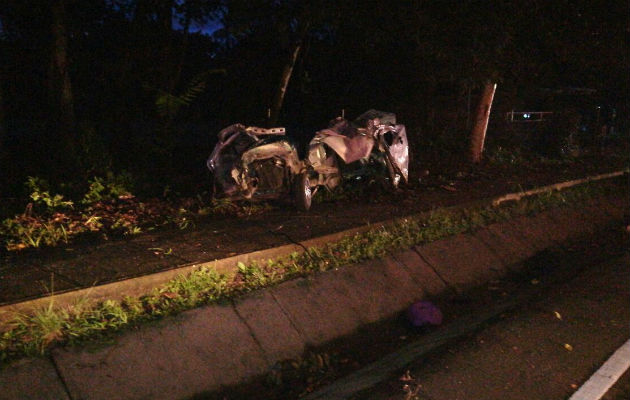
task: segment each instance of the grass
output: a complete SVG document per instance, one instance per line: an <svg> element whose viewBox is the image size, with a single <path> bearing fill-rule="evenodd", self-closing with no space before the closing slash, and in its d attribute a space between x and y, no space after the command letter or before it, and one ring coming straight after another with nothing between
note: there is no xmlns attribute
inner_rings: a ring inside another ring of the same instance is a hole
<svg viewBox="0 0 630 400"><path fill-rule="evenodd" d="M303 253L293 253L288 256L263 263L238 264L235 276L222 275L210 268L201 268L187 275L182 275L141 297L126 297L121 301L109 300L96 304L84 300L65 308L56 308L52 300L48 307L30 315L24 314L18 315L0 331L0 362L28 356L44 355L53 345L101 339L123 329L128 329L144 322L154 320L205 304L228 300L243 293L274 285L289 279L385 256L389 252L408 248L415 245L426 243L460 233L471 231L493 223L524 215L531 215L555 207L578 204L615 189L610 184L592 183L557 192L551 192L495 207L486 205L463 209L437 209L423 216L402 219L392 225L375 229L320 247L309 248Z"/></svg>

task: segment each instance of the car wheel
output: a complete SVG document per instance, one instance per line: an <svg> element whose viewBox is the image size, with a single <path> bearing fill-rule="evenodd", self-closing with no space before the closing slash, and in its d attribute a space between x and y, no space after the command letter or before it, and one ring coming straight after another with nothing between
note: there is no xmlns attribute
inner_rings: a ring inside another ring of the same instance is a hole
<svg viewBox="0 0 630 400"><path fill-rule="evenodd" d="M308 172L304 172L296 176L294 187L294 199L296 208L301 211L307 211L310 209L312 201L312 190L310 184L310 180Z"/></svg>

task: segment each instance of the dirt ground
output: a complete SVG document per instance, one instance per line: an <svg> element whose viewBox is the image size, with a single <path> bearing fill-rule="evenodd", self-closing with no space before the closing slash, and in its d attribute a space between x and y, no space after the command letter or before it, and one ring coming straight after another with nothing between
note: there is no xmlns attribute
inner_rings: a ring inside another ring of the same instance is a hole
<svg viewBox="0 0 630 400"><path fill-rule="evenodd" d="M230 217L199 217L194 227L185 230L168 229L141 234L128 239L106 241L101 239L80 241L55 248L3 253L0 268L0 305L38 297L53 292L57 293L175 268L183 264L207 261L285 244L355 227L445 206L459 204L535 187L625 168L626 161L621 158L590 155L569 163L544 161L532 164L497 164L485 163L476 167L453 159L417 160L411 170L409 185L393 193L382 190L378 184L366 190L350 191L351 195L340 199L316 202L309 213L297 212L290 203L281 201L270 202L271 209L263 214L240 218Z"/></svg>

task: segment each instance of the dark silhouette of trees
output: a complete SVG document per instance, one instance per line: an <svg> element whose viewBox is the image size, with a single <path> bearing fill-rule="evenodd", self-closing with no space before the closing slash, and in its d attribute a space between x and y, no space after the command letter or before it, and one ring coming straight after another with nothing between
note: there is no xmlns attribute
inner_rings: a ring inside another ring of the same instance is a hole
<svg viewBox="0 0 630 400"><path fill-rule="evenodd" d="M181 182L181 175L197 181L204 176L203 161L214 141L212 133L232 122L289 125L293 136L305 140L343 109L350 118L372 107L396 111L409 126L412 144L422 135L448 147L466 149L473 117L473 111L486 81L498 82L502 98L495 108L532 99L536 88L579 87L594 89L609 101L621 105L618 116L628 115L628 68L626 4L620 1L546 1L534 0L437 2L420 0L351 2L347 1L249 0L5 0L0 8L0 138L2 163L13 167L1 177L2 185L20 186L28 174L63 180L72 178L61 172L71 164L77 180L106 169L129 170L142 181ZM175 98L188 93L202 75L205 84L188 103L166 118L156 103L160 93Z"/></svg>
<svg viewBox="0 0 630 400"><path fill-rule="evenodd" d="M74 156L75 142L75 130L76 124L74 106L74 99L70 74L70 65L68 53L68 41L66 27L65 0L53 0L50 6L51 24L51 52L50 75L49 82L51 93L52 104L58 112L57 113L56 130L59 138L60 146L57 150L65 154L68 158Z"/></svg>

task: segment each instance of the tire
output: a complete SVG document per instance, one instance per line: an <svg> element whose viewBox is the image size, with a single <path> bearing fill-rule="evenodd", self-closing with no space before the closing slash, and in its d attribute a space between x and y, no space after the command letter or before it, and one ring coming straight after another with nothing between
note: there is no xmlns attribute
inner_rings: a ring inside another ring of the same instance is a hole
<svg viewBox="0 0 630 400"><path fill-rule="evenodd" d="M310 209L312 202L312 191L310 185L310 180L309 175L306 171L296 176L294 184L293 192L295 205L298 210L303 211L307 211Z"/></svg>

